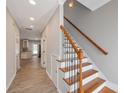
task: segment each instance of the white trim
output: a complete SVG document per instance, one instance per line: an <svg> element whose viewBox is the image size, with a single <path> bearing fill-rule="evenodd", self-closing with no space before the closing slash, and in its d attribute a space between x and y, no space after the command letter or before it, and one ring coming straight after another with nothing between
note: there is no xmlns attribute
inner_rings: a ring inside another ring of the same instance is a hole
<svg viewBox="0 0 124 93"><path fill-rule="evenodd" d="M58 58L58 56L54 54L52 54L51 57L51 74L53 75L54 72L52 72L53 70L52 64L53 64L52 60L54 56L57 60ZM57 83L56 85L54 79L52 80L54 84L56 87L57 89L58 87L58 63L55 59L56 63L57 68L56 66L57 70L56 68L57 72ZM55 71L55 73L56 73L56 72ZM53 78L53 77L52 76L52 78Z"/></svg>
<svg viewBox="0 0 124 93"><path fill-rule="evenodd" d="M58 89L60 88L57 88L58 92L61 93L63 93Z"/></svg>
<svg viewBox="0 0 124 93"><path fill-rule="evenodd" d="M105 82L104 83L95 89L92 93L99 93L104 87L106 85Z"/></svg>
<svg viewBox="0 0 124 93"><path fill-rule="evenodd" d="M46 72L48 76L52 81L53 82L52 78L47 70L46 71Z"/></svg>
<svg viewBox="0 0 124 93"><path fill-rule="evenodd" d="M106 81L106 86L111 89L117 92L118 90L118 85L113 83L109 81Z"/></svg>
<svg viewBox="0 0 124 93"><path fill-rule="evenodd" d="M58 92L61 93L62 93L59 89L55 84L53 81L52 77L50 75L46 69L46 72L48 76L53 83L57 89Z"/></svg>
<svg viewBox="0 0 124 93"><path fill-rule="evenodd" d="M6 91L7 91L15 78L16 74L15 72L11 79L8 85L7 86Z"/></svg>

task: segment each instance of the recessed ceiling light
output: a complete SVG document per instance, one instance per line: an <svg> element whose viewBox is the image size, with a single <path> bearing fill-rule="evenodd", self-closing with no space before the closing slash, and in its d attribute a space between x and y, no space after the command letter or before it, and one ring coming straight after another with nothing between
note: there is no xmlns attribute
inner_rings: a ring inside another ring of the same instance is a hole
<svg viewBox="0 0 124 93"><path fill-rule="evenodd" d="M34 28L34 25L30 25L30 28Z"/></svg>
<svg viewBox="0 0 124 93"><path fill-rule="evenodd" d="M30 20L32 21L36 20L32 17L30 17Z"/></svg>
<svg viewBox="0 0 124 93"><path fill-rule="evenodd" d="M36 5L36 2L33 0L29 0L29 3L33 5Z"/></svg>
<svg viewBox="0 0 124 93"><path fill-rule="evenodd" d="M71 9L74 5L74 0L68 0L68 3L70 4L68 4Z"/></svg>
<svg viewBox="0 0 124 93"><path fill-rule="evenodd" d="M72 3L74 2L70 2L69 4L69 8L70 6L72 8L74 4Z"/></svg>

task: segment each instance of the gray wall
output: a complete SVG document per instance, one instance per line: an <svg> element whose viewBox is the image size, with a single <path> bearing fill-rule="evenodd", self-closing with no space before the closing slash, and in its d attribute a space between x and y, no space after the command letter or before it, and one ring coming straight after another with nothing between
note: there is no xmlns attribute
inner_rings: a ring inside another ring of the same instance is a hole
<svg viewBox="0 0 124 93"><path fill-rule="evenodd" d="M76 31L70 24L65 21L65 26L69 31L81 47L85 49L85 50L98 67L104 74L107 78L110 81L116 84L118 83L118 46L118 35L117 18L117 8L118 10L117 2L118 4L117 0L112 0L112 1L100 8L95 11L91 11L89 10L78 2L75 2L75 4L73 8L69 8L67 2L65 4L65 8L64 10L65 14L63 14L67 17L77 26L85 33L98 43L100 45L108 51L109 53L107 56L102 54L102 53L88 41L78 33Z"/></svg>

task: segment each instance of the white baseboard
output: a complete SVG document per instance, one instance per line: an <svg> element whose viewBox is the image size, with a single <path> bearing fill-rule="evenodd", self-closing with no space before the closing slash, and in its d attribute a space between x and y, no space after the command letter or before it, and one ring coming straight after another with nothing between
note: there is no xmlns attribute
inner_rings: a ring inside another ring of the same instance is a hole
<svg viewBox="0 0 124 93"><path fill-rule="evenodd" d="M52 78L48 71L46 69L46 72L49 78L52 80Z"/></svg>
<svg viewBox="0 0 124 93"><path fill-rule="evenodd" d="M6 88L6 92L8 90L14 79L16 75L16 74L15 72L11 79L9 83Z"/></svg>
<svg viewBox="0 0 124 93"><path fill-rule="evenodd" d="M117 92L118 90L118 85L113 83L109 81L106 81L106 86L111 89Z"/></svg>
<svg viewBox="0 0 124 93"><path fill-rule="evenodd" d="M57 87L58 92L61 93L63 93L58 89Z"/></svg>
<svg viewBox="0 0 124 93"><path fill-rule="evenodd" d="M46 72L49 78L50 78L54 85L55 85L52 79L52 78L47 70L46 71ZM63 93L58 89L60 88L56 87L58 92L61 93Z"/></svg>

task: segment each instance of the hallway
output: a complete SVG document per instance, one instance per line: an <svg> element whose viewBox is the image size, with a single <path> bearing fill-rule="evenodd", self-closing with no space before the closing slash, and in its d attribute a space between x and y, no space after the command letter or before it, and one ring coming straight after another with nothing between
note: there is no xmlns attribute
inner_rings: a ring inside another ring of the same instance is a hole
<svg viewBox="0 0 124 93"><path fill-rule="evenodd" d="M30 60L21 60L21 69L18 71L14 80L7 92L8 93L58 93L56 88L52 82L47 75L45 69L41 68L40 63L40 59L39 59L35 57Z"/></svg>

